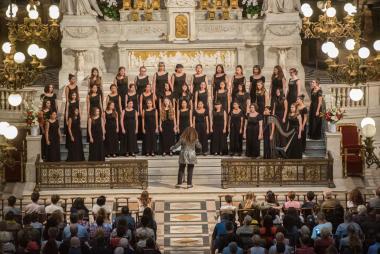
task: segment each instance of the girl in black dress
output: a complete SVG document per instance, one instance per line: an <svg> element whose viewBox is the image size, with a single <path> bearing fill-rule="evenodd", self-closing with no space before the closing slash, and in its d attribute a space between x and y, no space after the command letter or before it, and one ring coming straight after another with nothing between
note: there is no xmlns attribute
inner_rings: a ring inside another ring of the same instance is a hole
<svg viewBox="0 0 380 254"><path fill-rule="evenodd" d="M58 119L57 118L57 112L53 111L52 111L50 115L50 119L46 121L45 130L45 136L47 148L46 149L46 161L49 162L56 162L60 161L60 140L61 136Z"/></svg>
<svg viewBox="0 0 380 254"><path fill-rule="evenodd" d="M68 131L70 138L69 137L68 150L68 154L67 161L83 161L85 160L84 156L82 138L81 128L80 123L80 119L79 108L74 108L70 111L68 119Z"/></svg>
<svg viewBox="0 0 380 254"><path fill-rule="evenodd" d="M296 104L297 104L298 113L300 114L302 123L301 128L302 126L302 135L301 139L302 147L302 152L304 152L306 148L306 127L308 115L308 111L305 105L304 104L304 97L306 97L302 94L299 96L298 96Z"/></svg>
<svg viewBox="0 0 380 254"><path fill-rule="evenodd" d="M266 106L264 110L263 121L263 133L264 153L264 159L270 159L274 158L275 154L275 142L274 135L275 127L274 123L269 123L269 117L271 117L271 108L270 106Z"/></svg>
<svg viewBox="0 0 380 254"><path fill-rule="evenodd" d="M183 84L182 87L182 91L177 101L176 105L176 109L178 112L180 105L181 105L183 100L186 100L191 109L192 107L192 96L187 85L188 84Z"/></svg>
<svg viewBox="0 0 380 254"><path fill-rule="evenodd" d="M281 66L278 65L274 67L273 73L271 78L270 93L270 98L272 108L274 99L276 96L276 90L279 89L285 92L283 93L286 94L287 89L286 84L286 80L284 76L283 70L282 70Z"/></svg>
<svg viewBox="0 0 380 254"><path fill-rule="evenodd" d="M181 93L182 87L183 84L186 83L186 74L183 69L184 68L182 64L177 64L175 68L175 73L172 75L171 82L173 94L175 99L178 99Z"/></svg>
<svg viewBox="0 0 380 254"><path fill-rule="evenodd" d="M44 92L45 93L41 94L40 98L42 102L48 100L49 100L51 104L51 107L54 111L58 112L58 106L56 102L57 97L55 93L54 92L54 88L52 84L49 84L44 87Z"/></svg>
<svg viewBox="0 0 380 254"><path fill-rule="evenodd" d="M162 106L160 110L160 120L161 144L161 148L162 154L164 157L168 153L171 157L173 155L172 151L170 149L175 143L175 133L177 128L176 125L175 111L170 99L166 98L165 98L163 102Z"/></svg>
<svg viewBox="0 0 380 254"><path fill-rule="evenodd" d="M140 104L140 110L148 109L147 108L147 102L148 100L152 101L153 104L153 108L156 108L155 102L155 98L154 94L151 89L151 85L149 84L147 84L144 92L140 95L140 100L139 98Z"/></svg>
<svg viewBox="0 0 380 254"><path fill-rule="evenodd" d="M66 141L65 145L67 149L70 141L70 136L68 132L67 123L68 123L69 113L73 111L76 108L80 109L79 108L79 101L77 100L77 96L78 97L76 92L71 92L70 95L70 97L68 101L66 101L64 120L64 132L66 136Z"/></svg>
<svg viewBox="0 0 380 254"><path fill-rule="evenodd" d="M220 87L218 91L216 93L214 99L214 104L217 100L222 106L222 110L226 111L227 113L228 114L230 110L230 95L226 87L226 86L225 82L220 82L219 87Z"/></svg>
<svg viewBox="0 0 380 254"><path fill-rule="evenodd" d="M258 112L257 110L258 108L257 104L253 103L250 107L249 111L247 115L247 119L245 123L244 133L244 137L246 140L246 156L255 158L260 156L260 140L262 140L263 136L263 124L262 117Z"/></svg>
<svg viewBox="0 0 380 254"><path fill-rule="evenodd" d="M224 69L223 65L219 64L217 66L216 64L216 69L215 73L213 77L212 86L213 91L212 93L215 99L215 96L217 92L220 88L220 83L223 82L226 84L226 88L228 91L229 85L228 85L229 83L228 78L225 72L224 73Z"/></svg>
<svg viewBox="0 0 380 254"><path fill-rule="evenodd" d="M90 90L92 86L95 85L99 88L97 90L99 95L100 95L103 101L103 92L102 79L100 75L99 74L99 70L95 67L94 66L91 70L91 74L89 78L89 82L88 87Z"/></svg>
<svg viewBox="0 0 380 254"><path fill-rule="evenodd" d="M218 101L216 101L214 105L214 110L212 114L211 128L210 129L212 133L211 146L211 154L218 155L226 154L227 146L227 115L226 111L222 108L222 104Z"/></svg>
<svg viewBox="0 0 380 254"><path fill-rule="evenodd" d="M51 101L49 100L44 100L42 105L42 109L39 113L39 117L38 115L39 120L40 132L42 136L41 143L41 149L42 159L45 160L46 160L47 150L46 138L45 133L45 129L47 121L50 119L51 112L53 112L53 110L51 108Z"/></svg>
<svg viewBox="0 0 380 254"><path fill-rule="evenodd" d="M183 100L181 104L180 108L177 113L177 126L179 135L181 135L186 128L188 127L192 127L191 121L192 117L192 112L188 105L187 101L185 100Z"/></svg>
<svg viewBox="0 0 380 254"><path fill-rule="evenodd" d="M129 86L128 93L126 95L125 100L126 102L133 101L133 106L134 110L136 110L138 114L139 112L139 105L140 105L139 101L139 97L136 91L136 87L134 83L131 83Z"/></svg>
<svg viewBox="0 0 380 254"><path fill-rule="evenodd" d="M137 110L134 109L134 104L133 100L129 100L127 104L127 107L123 110L121 118L122 120L121 124L122 132L124 136L121 143L121 153L127 156L132 155L130 156L135 156L135 152L137 151L137 144L138 122L138 114Z"/></svg>
<svg viewBox="0 0 380 254"><path fill-rule="evenodd" d="M233 102L235 100L235 96L238 91L238 86L239 84L243 84L245 88L246 80L246 79L243 73L243 68L241 65L237 65L235 69L235 74L232 78L232 82L231 80L232 86L232 90L231 94Z"/></svg>
<svg viewBox="0 0 380 254"><path fill-rule="evenodd" d="M256 86L257 85L256 95L256 99L255 103L256 103L258 107L258 111L260 115L263 115L264 109L266 105L269 105L269 98L266 90L262 81L263 80L257 80Z"/></svg>
<svg viewBox="0 0 380 254"><path fill-rule="evenodd" d="M234 101L236 101L239 105L240 109L243 111L243 115L245 115L248 111L250 103L251 105L250 96L248 92L246 92L246 89L245 84L241 83L237 85L238 90L236 94L235 93L235 97Z"/></svg>
<svg viewBox="0 0 380 254"><path fill-rule="evenodd" d="M314 140L318 140L321 139L322 119L320 113L321 108L322 104L322 91L320 87L320 83L319 79L317 79L312 81L311 96L310 112L309 117L309 138Z"/></svg>
<svg viewBox="0 0 380 254"><path fill-rule="evenodd" d="M251 102L255 102L256 100L256 99L257 81L261 80L264 85L265 81L265 77L261 74L261 68L259 65L255 65L253 68L253 74L254 75L250 76L250 90Z"/></svg>
<svg viewBox="0 0 380 254"><path fill-rule="evenodd" d="M125 108L126 104L126 100L125 99L129 89L128 84L128 76L126 75L126 71L125 67L119 67L118 70L118 74L117 74L113 83L117 85L117 91L121 98L121 107L124 108Z"/></svg>
<svg viewBox="0 0 380 254"><path fill-rule="evenodd" d="M300 95L301 91L301 82L298 78L297 76L298 72L295 68L291 68L289 71L290 76L287 93L286 99L287 98L289 108L293 103L296 103L297 97Z"/></svg>
<svg viewBox="0 0 380 254"><path fill-rule="evenodd" d="M64 92L65 90L65 95L66 101L69 101L71 97L71 95L74 91L77 95L77 98L75 99L79 102L80 101L78 87L76 83L76 79L75 75L71 74L69 74L69 84L65 87Z"/></svg>
<svg viewBox="0 0 380 254"><path fill-rule="evenodd" d="M160 109L163 102L163 100L167 98L171 101L172 105L175 105L175 99L174 99L172 91L170 89L170 85L167 83L166 82L164 92L162 96L159 100L159 107Z"/></svg>
<svg viewBox="0 0 380 254"><path fill-rule="evenodd" d="M106 108L105 113L105 136L104 145L105 153L106 157L116 157L119 151L119 144L118 139L119 139L118 135L119 131L119 119L117 111L115 109L115 103L111 101L109 101Z"/></svg>
<svg viewBox="0 0 380 254"><path fill-rule="evenodd" d="M202 154L205 156L208 150L208 142L209 126L209 122L208 113L205 108L204 105L203 101L199 100L197 105L197 109L194 110L193 117L193 125L192 125L196 130L197 131L199 140L202 146Z"/></svg>
<svg viewBox="0 0 380 254"><path fill-rule="evenodd" d="M200 84L200 90L196 92L195 96L195 105L197 106L200 100L203 104L206 110L206 112L209 112L209 96L205 81Z"/></svg>
<svg viewBox="0 0 380 254"><path fill-rule="evenodd" d="M146 67L142 66L139 69L139 75L137 75L135 79L135 83L137 90L137 94L140 95L145 91L146 87L149 83L149 77L147 74L147 72Z"/></svg>
<svg viewBox="0 0 380 254"><path fill-rule="evenodd" d="M290 109L288 119L288 131L294 130L294 134L289 137L286 153L288 159L302 159L302 140L301 142L302 134L302 121L301 117L297 112L297 106L294 102L290 107Z"/></svg>
<svg viewBox="0 0 380 254"><path fill-rule="evenodd" d="M87 104L87 112L89 116L92 109L93 108L98 108L102 113L103 109L102 103L101 99L101 95L98 92L98 87L95 85L93 85L90 90L90 91L87 96L86 100Z"/></svg>
<svg viewBox="0 0 380 254"><path fill-rule="evenodd" d="M156 96L157 99L159 99L163 98L165 89L165 85L168 84L170 88L171 87L170 82L168 71L167 73L165 69L165 65L163 62L159 62L158 67L158 71L154 74L153 79L153 83L152 81L153 87L153 91Z"/></svg>
<svg viewBox="0 0 380 254"><path fill-rule="evenodd" d="M146 102L146 109L143 110L142 115L142 131L144 135L143 144L143 153L147 156L152 155L150 156L155 156L157 144L158 126L158 115L157 110L153 107L153 103L152 99L148 99Z"/></svg>
<svg viewBox="0 0 380 254"><path fill-rule="evenodd" d="M230 113L229 127L230 145L230 155L233 156L237 153L240 157L241 156L242 152L242 139L244 123L244 115L243 110L240 109L239 103L236 100L233 104L233 105L232 109Z"/></svg>
<svg viewBox="0 0 380 254"><path fill-rule="evenodd" d="M203 73L203 68L201 64L197 64L195 68L195 73L192 77L190 90L192 94L195 94L199 89L200 91L200 85L202 82L206 82L206 88L208 83L207 76L207 75Z"/></svg>
<svg viewBox="0 0 380 254"><path fill-rule="evenodd" d="M106 105L110 104L109 103L109 102L113 102L115 107L115 109L119 116L120 116L122 109L121 102L121 98L119 94L117 92L117 87L115 84L111 84L110 88L110 92L106 99Z"/></svg>
<svg viewBox="0 0 380 254"><path fill-rule="evenodd" d="M283 130L286 130L286 126L288 110L288 103L282 91L283 90L277 89L275 95L273 99L273 115L277 117L277 118L280 123ZM286 138L278 132L276 132L276 142L277 146L282 147L286 146Z"/></svg>
<svg viewBox="0 0 380 254"><path fill-rule="evenodd" d="M105 131L103 117L101 117L101 112L99 108L95 107L91 109L91 116L88 120L88 131L90 144L89 145L89 156L88 160L91 161L104 161L105 159L104 143L105 137Z"/></svg>

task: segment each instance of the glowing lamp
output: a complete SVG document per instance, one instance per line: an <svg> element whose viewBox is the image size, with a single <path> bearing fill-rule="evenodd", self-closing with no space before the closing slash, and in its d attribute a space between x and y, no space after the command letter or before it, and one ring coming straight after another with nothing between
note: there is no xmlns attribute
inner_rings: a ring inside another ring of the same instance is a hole
<svg viewBox="0 0 380 254"><path fill-rule="evenodd" d="M363 97L364 94L362 90L358 88L353 88L355 89L351 89L349 94L350 98L354 101L360 101Z"/></svg>
<svg viewBox="0 0 380 254"><path fill-rule="evenodd" d="M20 94L16 93L11 93L13 94L10 94L8 98L8 102L11 106L15 106L15 107L20 105L22 101L22 96Z"/></svg>

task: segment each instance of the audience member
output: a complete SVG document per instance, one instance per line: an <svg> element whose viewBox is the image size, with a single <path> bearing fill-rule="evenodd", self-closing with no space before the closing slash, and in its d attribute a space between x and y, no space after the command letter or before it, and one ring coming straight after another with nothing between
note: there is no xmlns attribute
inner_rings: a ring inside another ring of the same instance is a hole
<svg viewBox="0 0 380 254"><path fill-rule="evenodd" d="M40 196L38 192L34 192L31 194L31 198L32 202L25 207L25 213L28 214L36 213L39 214L45 214L45 209L43 205L39 205L38 203Z"/></svg>
<svg viewBox="0 0 380 254"><path fill-rule="evenodd" d="M376 242L369 246L367 254L378 254L380 251L380 232L377 232L376 237Z"/></svg>
<svg viewBox="0 0 380 254"><path fill-rule="evenodd" d="M364 198L362 194L359 189L360 188L355 188L348 194L348 198L346 206L351 212L356 212L359 205L364 205L365 203Z"/></svg>
<svg viewBox="0 0 380 254"><path fill-rule="evenodd" d="M152 206L153 202L151 197L149 196L149 192L145 190L145 191L142 192L138 200L139 204L139 215L141 216L146 207L153 208Z"/></svg>
<svg viewBox="0 0 380 254"><path fill-rule="evenodd" d="M306 195L306 199L308 199L302 204L301 208L308 209L315 209L316 203L314 200L315 198L315 193L312 191L308 191Z"/></svg>
<svg viewBox="0 0 380 254"><path fill-rule="evenodd" d="M147 239L150 238L155 239L155 234L152 228L149 228L148 225L150 218L146 216L143 216L141 219L141 224L136 230L136 237L137 245L138 247L145 248Z"/></svg>
<svg viewBox="0 0 380 254"><path fill-rule="evenodd" d="M231 242L228 244L229 245L225 247L222 252L224 254L242 254L244 253L243 249L238 246L236 242Z"/></svg>
<svg viewBox="0 0 380 254"><path fill-rule="evenodd" d="M286 203L285 201L284 208L285 210L289 209L291 207L296 209L300 209L301 207L301 206L300 202L295 200L296 196L296 193L294 191L290 191L287 196L289 200Z"/></svg>
<svg viewBox="0 0 380 254"><path fill-rule="evenodd" d="M380 209L380 185L376 190L376 197L373 198L369 200L368 205L369 208L372 209Z"/></svg>
<svg viewBox="0 0 380 254"><path fill-rule="evenodd" d="M283 233L280 232L276 234L276 240L275 244L270 247L268 253L269 254L277 254L279 253L290 254L292 250L291 249L289 245L285 244L285 238Z"/></svg>
<svg viewBox="0 0 380 254"><path fill-rule="evenodd" d="M78 223L78 214L76 213L72 213L70 216L70 225L67 225L64 229L63 234L63 238L66 239L71 238L71 230L72 228L76 228L77 233L78 231L77 235L82 241L88 240L88 236L89 237L87 229L83 226Z"/></svg>
<svg viewBox="0 0 380 254"><path fill-rule="evenodd" d="M259 235L258 236L257 234L252 237L253 245L250 250L250 254L264 254L266 253L266 249L265 248L261 246L262 242L262 240Z"/></svg>
<svg viewBox="0 0 380 254"><path fill-rule="evenodd" d="M98 210L98 213L94 222L90 224L89 233L90 239L94 239L96 237L96 233L100 230L103 231L104 237L107 239L109 239L112 230L112 226L111 224L106 222L104 216L105 215L100 215L100 211L104 208L100 208L102 209Z"/></svg>
<svg viewBox="0 0 380 254"><path fill-rule="evenodd" d="M326 220L324 213L321 212L317 214L317 217L318 225L317 225L313 228L311 238L314 240L320 237L321 232L322 228L328 228L328 229L331 234L332 230L332 224Z"/></svg>
<svg viewBox="0 0 380 254"><path fill-rule="evenodd" d="M89 219L89 211L87 207L85 206L84 199L79 197L74 200L74 201L71 208L70 207L70 212L71 214L75 213L79 213L79 211L84 211L84 219L88 221Z"/></svg>
<svg viewBox="0 0 380 254"><path fill-rule="evenodd" d="M327 227L322 227L320 230L320 236L315 240L314 245L314 250L316 254L324 254L326 253L326 249L335 244L333 237L332 239L332 237L331 228Z"/></svg>
<svg viewBox="0 0 380 254"><path fill-rule="evenodd" d="M226 234L221 235L219 240L217 244L217 247L218 253L222 253L225 247L229 245L229 243L234 242L240 242L240 240L238 236L237 236L235 232L234 225L231 221L227 221L225 225L226 230Z"/></svg>
<svg viewBox="0 0 380 254"><path fill-rule="evenodd" d="M15 205L17 200L15 196L9 196L7 202L7 206L5 206L3 210L3 214L8 214L6 213L11 212L16 216L21 216L21 211L20 209L15 207Z"/></svg>
<svg viewBox="0 0 380 254"><path fill-rule="evenodd" d="M331 190L325 190L323 194L325 198L325 199L322 204L321 207L322 210L327 209L333 209L337 206L341 204L340 203L337 199L336 200Z"/></svg>
<svg viewBox="0 0 380 254"><path fill-rule="evenodd" d="M352 253L353 254L358 254L362 253L363 244L360 238L356 229L353 225L349 225L347 228L347 233L348 235L340 240L339 247L340 252L346 254Z"/></svg>
<svg viewBox="0 0 380 254"><path fill-rule="evenodd" d="M95 203L92 209L92 212L95 217L98 213L100 209L104 209L105 210L107 215L111 214L112 213L112 209L106 205L106 197L102 195L103 196L99 196L96 201L96 205Z"/></svg>
<svg viewBox="0 0 380 254"><path fill-rule="evenodd" d="M336 232L335 231L335 236L338 241L348 235L348 228L349 226L353 226L356 232L361 236L363 235L362 232L361 227L355 222L353 222L353 217L351 213L349 212L347 212L345 216L345 221L338 226Z"/></svg>
<svg viewBox="0 0 380 254"><path fill-rule="evenodd" d="M127 206L123 206L121 209L121 214L115 218L115 223L114 221L115 226L117 226L119 221L121 220L125 220L128 224L128 228L132 230L136 229L135 228L135 221L131 214L130 215L129 207Z"/></svg>
<svg viewBox="0 0 380 254"><path fill-rule="evenodd" d="M245 195L245 199L239 205L238 218L239 216L239 221L242 225L244 219L246 215L250 215L254 221L255 219L257 224L261 223L260 222L260 210L256 202L256 198L253 192L249 192Z"/></svg>
<svg viewBox="0 0 380 254"><path fill-rule="evenodd" d="M244 217L243 225L238 228L237 227L236 234L240 239L240 243L242 248L245 250L252 246L252 237L254 233L254 227L255 226L251 225L252 219L249 215L246 215L245 219Z"/></svg>
<svg viewBox="0 0 380 254"><path fill-rule="evenodd" d="M45 207L45 210L46 214L51 214L55 211L58 210L63 213L64 213L62 206L59 206L58 203L60 199L60 196L58 195L52 195L51 198L51 204Z"/></svg>

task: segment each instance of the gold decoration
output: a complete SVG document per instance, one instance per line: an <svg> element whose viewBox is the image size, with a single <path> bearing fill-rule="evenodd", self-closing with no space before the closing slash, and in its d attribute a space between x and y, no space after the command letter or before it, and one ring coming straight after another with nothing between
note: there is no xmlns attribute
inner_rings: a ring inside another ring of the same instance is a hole
<svg viewBox="0 0 380 254"><path fill-rule="evenodd" d="M140 10L144 10L145 2L144 0L136 0L135 3L137 9Z"/></svg>
<svg viewBox="0 0 380 254"><path fill-rule="evenodd" d="M152 8L155 10L159 10L160 8L160 0L152 0Z"/></svg>
<svg viewBox="0 0 380 254"><path fill-rule="evenodd" d="M223 1L221 0L216 0L215 5L217 9L221 9L223 6Z"/></svg>
<svg viewBox="0 0 380 254"><path fill-rule="evenodd" d="M230 14L229 7L227 1L226 1L223 8L222 14L222 18L225 20L229 20L230 18Z"/></svg>
<svg viewBox="0 0 380 254"><path fill-rule="evenodd" d="M175 37L178 38L188 38L189 36L188 25L188 18L186 15L180 14L175 17Z"/></svg>
<svg viewBox="0 0 380 254"><path fill-rule="evenodd" d="M123 9L126 10L130 10L131 6L131 0L124 0L123 3Z"/></svg>
<svg viewBox="0 0 380 254"><path fill-rule="evenodd" d="M203 10L207 10L209 3L209 1L207 0L201 0L200 5L201 9Z"/></svg>
<svg viewBox="0 0 380 254"><path fill-rule="evenodd" d="M238 9L239 8L238 4L238 0L230 0L230 7L233 9Z"/></svg>
<svg viewBox="0 0 380 254"><path fill-rule="evenodd" d="M152 21L153 19L153 12L152 5L150 5L146 4L144 8L144 17L145 21Z"/></svg>

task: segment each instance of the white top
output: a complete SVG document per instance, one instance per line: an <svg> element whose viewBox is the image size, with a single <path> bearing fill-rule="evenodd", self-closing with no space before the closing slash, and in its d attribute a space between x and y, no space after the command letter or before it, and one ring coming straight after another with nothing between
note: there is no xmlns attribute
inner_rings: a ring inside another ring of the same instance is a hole
<svg viewBox="0 0 380 254"><path fill-rule="evenodd" d="M92 209L93 214L97 214L98 212L101 208L105 209L107 214L111 214L112 212L111 208L106 205L100 206L97 204L95 204Z"/></svg>
<svg viewBox="0 0 380 254"><path fill-rule="evenodd" d="M62 213L64 212L62 207L58 205L54 204L51 204L45 207L45 211L47 214L51 214L56 211L58 210L62 212Z"/></svg>
<svg viewBox="0 0 380 254"><path fill-rule="evenodd" d="M33 202L29 204L25 207L25 213L28 214L34 213L34 212L39 214L43 214L45 213L45 209L43 205L40 205L36 203Z"/></svg>

